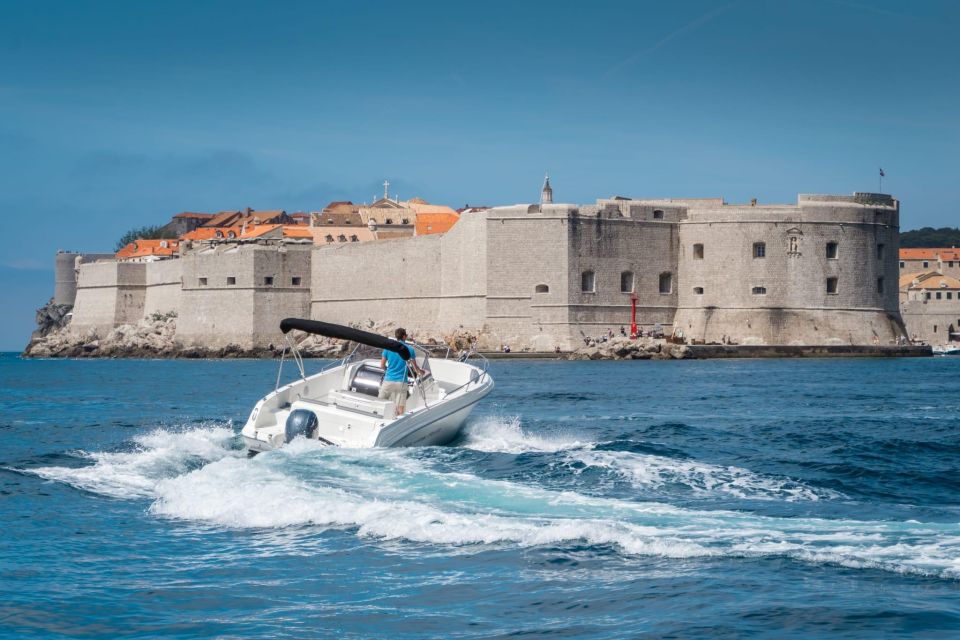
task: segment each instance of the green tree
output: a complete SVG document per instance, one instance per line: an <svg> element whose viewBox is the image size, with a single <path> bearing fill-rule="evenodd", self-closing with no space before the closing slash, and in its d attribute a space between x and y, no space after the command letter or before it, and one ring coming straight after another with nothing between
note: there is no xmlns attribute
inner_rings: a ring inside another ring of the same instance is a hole
<svg viewBox="0 0 960 640"><path fill-rule="evenodd" d="M960 246L960 229L956 228L946 227L935 229L931 227L925 227L920 229L902 232L900 238L900 246L906 248L945 248L949 247Z"/></svg>
<svg viewBox="0 0 960 640"><path fill-rule="evenodd" d="M119 239L114 250L118 251L128 244L139 239L171 239L177 236L163 226L148 226L129 230Z"/></svg>

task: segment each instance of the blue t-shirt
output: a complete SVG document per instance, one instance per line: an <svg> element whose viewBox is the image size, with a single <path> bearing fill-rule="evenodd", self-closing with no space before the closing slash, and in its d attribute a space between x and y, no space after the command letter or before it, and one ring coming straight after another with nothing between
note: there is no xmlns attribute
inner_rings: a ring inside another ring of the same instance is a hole
<svg viewBox="0 0 960 640"><path fill-rule="evenodd" d="M400 355L392 351L384 350L382 355L387 359L387 364L384 381L391 382L406 381L406 377L407 363ZM413 349L407 346L411 359L415 356Z"/></svg>

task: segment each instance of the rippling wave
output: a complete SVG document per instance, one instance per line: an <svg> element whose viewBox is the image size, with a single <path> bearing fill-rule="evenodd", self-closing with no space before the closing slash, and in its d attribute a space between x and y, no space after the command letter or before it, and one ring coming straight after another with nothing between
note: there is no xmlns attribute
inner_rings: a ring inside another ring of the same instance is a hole
<svg viewBox="0 0 960 640"><path fill-rule="evenodd" d="M577 491L556 491L526 483L489 479L448 467L449 449L348 450L326 447L301 439L284 448L248 459L228 425L176 430L158 429L135 439L130 451L77 454L89 464L73 467L38 467L29 473L115 498L149 498L149 511L157 516L236 528L275 528L303 525L354 530L358 536L448 546L453 553L471 553L488 547L581 544L611 547L621 554L675 558L781 556L802 561L955 578L960 576L960 528L955 524L771 517L726 510L702 510L678 507L665 502L592 495ZM787 479L766 476L744 469L621 451L605 451L570 437L525 434L517 418L480 420L465 434L463 448L513 455L544 453L543 473L581 476L590 468L625 478L633 485L774 500L818 500L839 495Z"/></svg>

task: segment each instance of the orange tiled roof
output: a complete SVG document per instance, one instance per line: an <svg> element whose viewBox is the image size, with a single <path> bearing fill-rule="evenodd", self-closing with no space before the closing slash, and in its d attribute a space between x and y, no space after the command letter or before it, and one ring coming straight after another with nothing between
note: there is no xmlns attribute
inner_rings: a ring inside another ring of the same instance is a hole
<svg viewBox="0 0 960 640"><path fill-rule="evenodd" d="M960 249L950 248L900 248L899 255L900 260L935 260L939 257L941 260L954 261L960 260Z"/></svg>
<svg viewBox="0 0 960 640"><path fill-rule="evenodd" d="M909 288L909 286L914 280L918 279L922 276L936 272L916 272L914 273L904 274L900 276L899 281L899 288L902 289Z"/></svg>
<svg viewBox="0 0 960 640"><path fill-rule="evenodd" d="M415 235L427 235L447 232L459 220L459 216L451 210L450 212L436 213L417 213L415 223Z"/></svg>
<svg viewBox="0 0 960 640"><path fill-rule="evenodd" d="M308 239L312 240L313 236L308 227L304 225L283 225L283 238Z"/></svg>
<svg viewBox="0 0 960 640"><path fill-rule="evenodd" d="M279 224L260 224L258 225L248 225L245 230L240 236L243 239L251 239L261 237L283 226Z"/></svg>
<svg viewBox="0 0 960 640"><path fill-rule="evenodd" d="M960 289L960 280L952 277L936 273L932 273L927 277L921 277L917 284L912 284L909 288L913 289L930 290L939 290L943 289L956 290Z"/></svg>
<svg viewBox="0 0 960 640"><path fill-rule="evenodd" d="M200 227L181 236L181 240L191 240L195 241L215 239L230 239L239 237L243 228L239 226L233 226L231 227Z"/></svg>
<svg viewBox="0 0 960 640"><path fill-rule="evenodd" d="M171 256L178 252L180 240L175 239L138 239L121 248L114 256L119 260L125 260L135 258L154 256Z"/></svg>

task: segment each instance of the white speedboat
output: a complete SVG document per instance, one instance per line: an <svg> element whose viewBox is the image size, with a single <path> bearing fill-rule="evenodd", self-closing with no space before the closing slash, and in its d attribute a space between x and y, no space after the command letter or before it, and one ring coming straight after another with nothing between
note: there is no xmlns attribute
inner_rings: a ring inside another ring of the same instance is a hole
<svg viewBox="0 0 960 640"><path fill-rule="evenodd" d="M427 375L408 378L408 396L404 415L397 415L393 401L377 398L383 376L379 359L355 359L356 348L345 358L309 377L305 375L303 361L289 335L290 330L298 330L392 351L408 361L409 353L403 343L375 334L339 325L315 321L289 318L280 323L301 379L279 387L280 373L274 390L256 404L242 430L245 446L253 453L275 449L298 437L313 439L326 445L356 448L441 445L454 439L476 403L492 391L495 383L487 371L486 359L472 352L453 358L432 358L426 350L416 344L405 343L414 349L416 362ZM280 364L281 372L286 354L285 348Z"/></svg>
<svg viewBox="0 0 960 640"><path fill-rule="evenodd" d="M960 346L952 345L937 345L932 348L933 355L948 356L960 356Z"/></svg>

